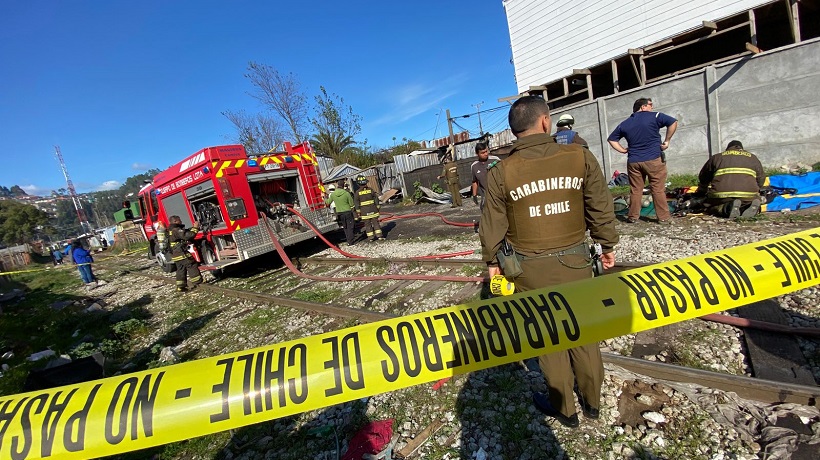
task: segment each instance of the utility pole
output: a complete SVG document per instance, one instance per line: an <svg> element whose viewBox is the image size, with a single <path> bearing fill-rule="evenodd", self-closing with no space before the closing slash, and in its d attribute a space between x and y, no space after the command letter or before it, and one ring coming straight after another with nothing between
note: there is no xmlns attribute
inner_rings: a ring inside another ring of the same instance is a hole
<svg viewBox="0 0 820 460"><path fill-rule="evenodd" d="M77 194L73 184L70 178L62 155L59 146L55 146L55 154L60 165L62 171L66 180L68 190L76 211L83 233L87 233L91 232L91 226L83 209L82 204Z"/></svg>
<svg viewBox="0 0 820 460"><path fill-rule="evenodd" d="M483 128L481 120L480 111L480 107L484 102L485 101L481 101L481 102L471 105L477 109L477 112L480 130L480 136L483 136Z"/></svg>
<svg viewBox="0 0 820 460"><path fill-rule="evenodd" d="M450 110L448 109L447 108L446 113L448 124L450 141L450 145L453 149L451 161L455 161L455 141L453 129L452 124L452 119L450 115Z"/></svg>

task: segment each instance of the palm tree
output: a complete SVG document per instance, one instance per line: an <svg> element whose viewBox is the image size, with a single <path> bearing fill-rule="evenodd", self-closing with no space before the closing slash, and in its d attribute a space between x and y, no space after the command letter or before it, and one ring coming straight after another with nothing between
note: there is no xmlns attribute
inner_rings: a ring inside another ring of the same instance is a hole
<svg viewBox="0 0 820 460"><path fill-rule="evenodd" d="M342 132L319 132L313 136L310 142L314 150L318 153L332 158L338 162L345 156L349 156L356 143L352 136L346 135Z"/></svg>

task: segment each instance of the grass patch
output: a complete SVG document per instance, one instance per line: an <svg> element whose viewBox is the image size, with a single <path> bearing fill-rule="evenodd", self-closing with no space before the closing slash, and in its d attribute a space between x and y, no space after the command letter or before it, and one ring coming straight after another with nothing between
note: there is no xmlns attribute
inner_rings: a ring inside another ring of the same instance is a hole
<svg viewBox="0 0 820 460"><path fill-rule="evenodd" d="M241 319L241 324L250 329L260 329L265 330L276 320L268 309L257 309Z"/></svg>
<svg viewBox="0 0 820 460"><path fill-rule="evenodd" d="M389 264L386 259L379 259L367 262L364 266L363 273L367 275L380 274L384 274L388 270Z"/></svg>
<svg viewBox="0 0 820 460"><path fill-rule="evenodd" d="M666 188L673 189L698 185L698 178L697 174L672 174L667 177L667 181L671 184ZM609 189L613 197L624 196L628 196L631 190L629 185L621 185L623 186L610 187Z"/></svg>
<svg viewBox="0 0 820 460"><path fill-rule="evenodd" d="M317 288L313 289L307 289L298 291L292 295L293 297L300 300L317 303L326 303L338 297L342 294L342 290L334 289Z"/></svg>
<svg viewBox="0 0 820 460"><path fill-rule="evenodd" d="M92 301L88 297L73 294L82 284L72 266L15 276L11 285L4 285L4 291L16 288L25 291L25 297L16 304L5 303L0 322L0 352L13 351L14 357L4 362L11 367L0 380L0 395L8 395L20 392L26 377L31 370L43 367L47 361L29 362L25 359L33 353L49 349L54 351L56 355L67 354L76 359L100 351L106 355L108 367L127 354L131 339L148 331L142 319L127 317L113 325L110 320L111 313L104 311L89 313L84 311ZM134 305L132 309L137 310L140 305Z"/></svg>
<svg viewBox="0 0 820 460"><path fill-rule="evenodd" d="M669 188L675 189L676 188L686 187L698 185L699 182L697 174L673 174L668 176L667 181L670 182Z"/></svg>
<svg viewBox="0 0 820 460"><path fill-rule="evenodd" d="M185 305L181 308L176 310L168 316L168 321L170 325L175 325L192 320L200 316L212 308L209 304L200 302L189 297L184 300Z"/></svg>
<svg viewBox="0 0 820 460"><path fill-rule="evenodd" d="M486 268L480 265L474 264L468 265L463 265L460 271L463 276L470 277L481 276L485 272Z"/></svg>

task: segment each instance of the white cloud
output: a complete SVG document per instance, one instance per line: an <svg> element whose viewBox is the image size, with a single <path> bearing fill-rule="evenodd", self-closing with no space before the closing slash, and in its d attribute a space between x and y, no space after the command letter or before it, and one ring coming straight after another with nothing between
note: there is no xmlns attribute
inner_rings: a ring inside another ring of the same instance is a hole
<svg viewBox="0 0 820 460"><path fill-rule="evenodd" d="M432 85L426 85L418 83L409 84L390 92L388 99L393 107L388 107L388 113L372 122L372 126L386 125L404 122L420 114L429 112L439 107L441 103L459 92L459 88L466 79L466 74L457 74L442 80Z"/></svg>
<svg viewBox="0 0 820 460"><path fill-rule="evenodd" d="M122 184L118 181L114 180L110 180L104 182L98 186L96 187L95 191L106 191L118 189Z"/></svg>
<svg viewBox="0 0 820 460"><path fill-rule="evenodd" d="M142 171L140 172L146 171L153 168L152 164L134 162L131 166L131 169L137 171Z"/></svg>
<svg viewBox="0 0 820 460"><path fill-rule="evenodd" d="M41 196L47 196L51 194L51 189L41 187L31 184L27 185L23 185L19 187L24 190L28 195Z"/></svg>

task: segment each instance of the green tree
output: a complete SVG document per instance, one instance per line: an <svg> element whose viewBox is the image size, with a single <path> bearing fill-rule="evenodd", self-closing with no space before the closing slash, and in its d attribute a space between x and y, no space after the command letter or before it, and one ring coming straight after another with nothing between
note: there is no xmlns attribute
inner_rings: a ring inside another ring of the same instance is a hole
<svg viewBox="0 0 820 460"><path fill-rule="evenodd" d="M421 149L421 144L418 142L404 137L401 144L394 146L391 150L389 155L391 160L395 155L405 155L411 153L416 150Z"/></svg>
<svg viewBox="0 0 820 460"><path fill-rule="evenodd" d="M16 185L15 185L11 187L10 191L13 196L18 196L16 197L23 196L27 196L27 194L20 186Z"/></svg>
<svg viewBox="0 0 820 460"><path fill-rule="evenodd" d="M56 214L51 223L55 229L56 235L60 240L68 237L74 236L82 232L76 210L70 197L63 197L56 200Z"/></svg>
<svg viewBox="0 0 820 460"><path fill-rule="evenodd" d="M340 163L343 157L356 156L357 152L353 148L356 144L355 137L361 133L361 117L353 112L352 107L345 104L344 99L335 94L330 95L323 86L319 86L321 94L315 96L315 117L310 119L315 132L311 140L311 144L318 153L328 156Z"/></svg>
<svg viewBox="0 0 820 460"><path fill-rule="evenodd" d="M44 212L39 210L33 206L19 203L8 200L0 201L0 241L6 244L22 244L28 242L33 239L38 232L47 230L48 222L48 215Z"/></svg>

